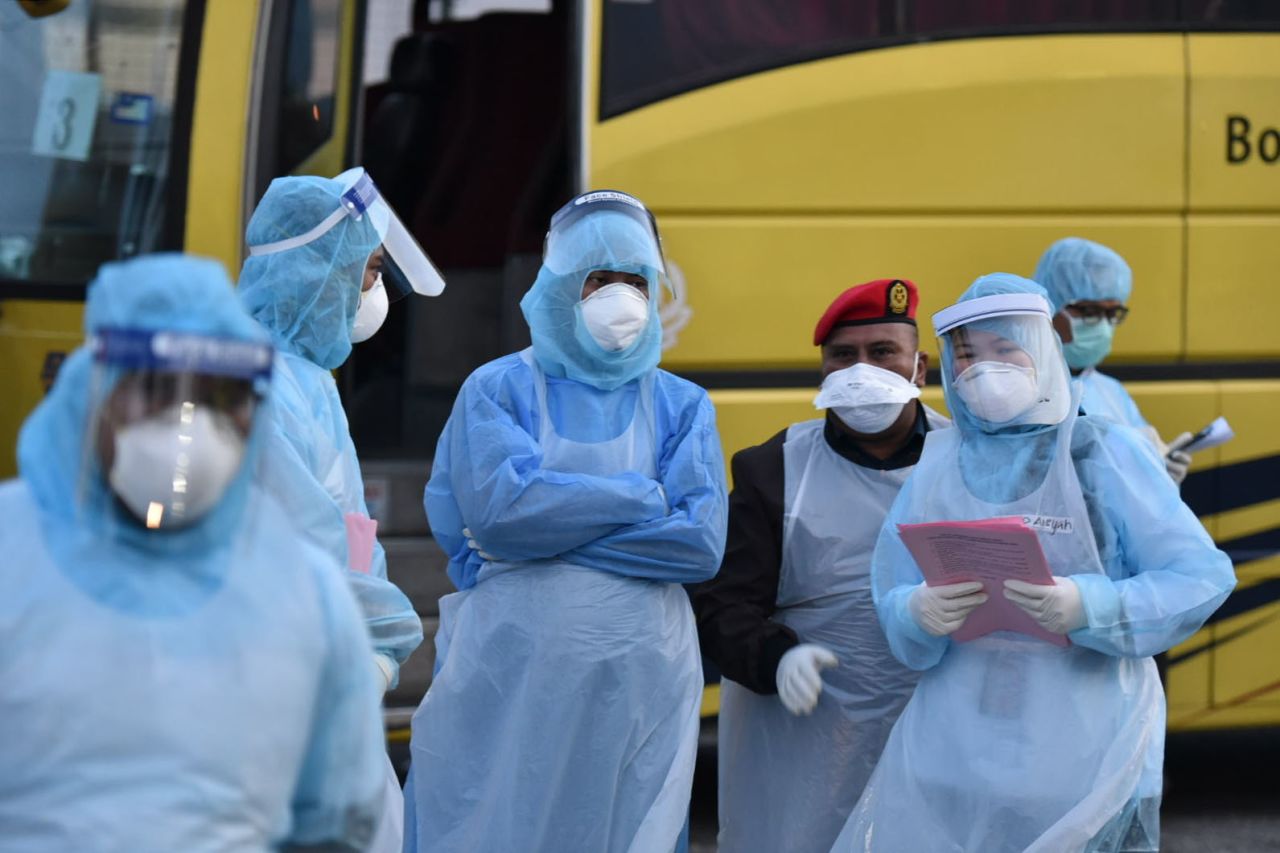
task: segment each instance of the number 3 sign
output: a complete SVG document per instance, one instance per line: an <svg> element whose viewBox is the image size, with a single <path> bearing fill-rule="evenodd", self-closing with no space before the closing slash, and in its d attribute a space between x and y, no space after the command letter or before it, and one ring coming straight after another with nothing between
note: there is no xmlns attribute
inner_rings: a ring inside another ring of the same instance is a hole
<svg viewBox="0 0 1280 853"><path fill-rule="evenodd" d="M88 158L98 111L101 83L100 75L53 70L46 75L33 136L32 151L40 155L83 161Z"/></svg>

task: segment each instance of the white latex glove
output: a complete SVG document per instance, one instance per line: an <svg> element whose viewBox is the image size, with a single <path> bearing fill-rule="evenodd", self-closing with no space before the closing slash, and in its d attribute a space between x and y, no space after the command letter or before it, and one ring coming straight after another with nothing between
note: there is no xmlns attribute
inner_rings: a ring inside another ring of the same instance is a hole
<svg viewBox="0 0 1280 853"><path fill-rule="evenodd" d="M787 651L780 660L775 677L779 698L786 709L794 715L801 716L810 714L816 705L823 687L820 670L837 666L839 661L831 651L822 646L814 644L800 644Z"/></svg>
<svg viewBox="0 0 1280 853"><path fill-rule="evenodd" d="M970 613L988 600L981 582L972 581L931 587L922 582L915 588L908 599L908 609L912 617L925 632L938 637L947 636L960 628Z"/></svg>
<svg viewBox="0 0 1280 853"><path fill-rule="evenodd" d="M1078 585L1069 578L1054 576L1054 585L1034 584L1016 580L1004 580L1004 596L1030 615L1039 624L1048 631L1059 634L1066 634L1088 624Z"/></svg>
<svg viewBox="0 0 1280 853"><path fill-rule="evenodd" d="M464 527L462 531L467 540L467 546L477 553L483 560L490 562L496 561L496 558L482 550L477 541L473 538L470 529Z"/></svg>
<svg viewBox="0 0 1280 853"><path fill-rule="evenodd" d="M1166 451L1163 457L1166 470L1175 483L1180 485L1186 478L1191 460L1191 455L1180 449L1192 438L1192 434L1187 431L1178 436L1166 446Z"/></svg>
<svg viewBox="0 0 1280 853"><path fill-rule="evenodd" d="M385 693L392 683L394 671L394 665L392 661L384 655L376 652L373 656L376 671L378 675L377 680L381 693Z"/></svg>

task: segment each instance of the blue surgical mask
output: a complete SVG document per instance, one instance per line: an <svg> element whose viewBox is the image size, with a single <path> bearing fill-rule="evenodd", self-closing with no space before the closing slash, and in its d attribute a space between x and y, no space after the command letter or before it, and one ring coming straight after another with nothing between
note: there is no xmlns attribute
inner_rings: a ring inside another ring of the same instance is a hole
<svg viewBox="0 0 1280 853"><path fill-rule="evenodd" d="M1110 352L1114 330L1114 326L1104 319L1094 323L1086 323L1082 318L1071 316L1072 342L1063 345L1063 351L1067 362L1071 368L1079 370L1094 366L1102 361Z"/></svg>

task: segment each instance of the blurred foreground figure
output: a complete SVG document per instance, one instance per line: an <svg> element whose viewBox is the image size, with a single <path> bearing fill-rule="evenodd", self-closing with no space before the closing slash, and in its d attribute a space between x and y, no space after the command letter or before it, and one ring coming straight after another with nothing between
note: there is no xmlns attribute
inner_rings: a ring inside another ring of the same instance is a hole
<svg viewBox="0 0 1280 853"><path fill-rule="evenodd" d="M239 304L218 264L174 255L105 265L88 292L85 323L88 342L68 359L48 397L23 426L18 448L20 477L0 486L0 815L0 851L265 851L292 845L361 850L374 834L380 803L384 749L369 639L336 563L297 531L287 514L250 479L270 401L271 345Z"/></svg>

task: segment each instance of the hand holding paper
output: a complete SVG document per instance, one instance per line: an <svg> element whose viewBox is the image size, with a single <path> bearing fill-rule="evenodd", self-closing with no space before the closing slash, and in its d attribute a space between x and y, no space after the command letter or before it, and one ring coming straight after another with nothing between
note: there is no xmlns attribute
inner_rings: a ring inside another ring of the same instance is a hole
<svg viewBox="0 0 1280 853"><path fill-rule="evenodd" d="M1043 529L1049 535L1073 535L1071 519L1007 517L967 521L898 524L898 531L929 586L912 591L908 604L914 619L923 629L936 636L949 636L956 642L968 642L995 631L1016 631L1065 647L1070 641L1061 633L1045 629L1037 619L1003 594L1005 581L1015 580L1028 586L1052 589L1054 583L1036 532ZM944 611L942 600L926 596L926 591L951 590L947 599L952 608ZM962 614L953 606L963 601ZM962 593L955 587L967 587Z"/></svg>
<svg viewBox="0 0 1280 853"><path fill-rule="evenodd" d="M1078 586L1069 578L1053 576L1054 585L1033 584L1013 579L1004 580L1004 596L1032 617L1043 628L1056 634L1066 634L1088 624Z"/></svg>
<svg viewBox="0 0 1280 853"><path fill-rule="evenodd" d="M1194 435L1184 433L1176 438L1167 445L1166 454L1175 451L1184 451L1188 453L1194 453L1224 444L1234 438L1234 431L1224 417L1219 417Z"/></svg>
<svg viewBox="0 0 1280 853"><path fill-rule="evenodd" d="M942 637L952 634L960 628L970 613L988 600L982 582L973 581L932 587L922 583L915 588L908 600L908 608L913 618L922 629L933 636Z"/></svg>
<svg viewBox="0 0 1280 853"><path fill-rule="evenodd" d="M1171 444L1167 446L1164 456L1164 463L1168 474L1179 486L1186 478L1191 461L1191 454L1185 450L1169 449L1184 446L1192 437L1191 433L1184 432L1173 440Z"/></svg>

